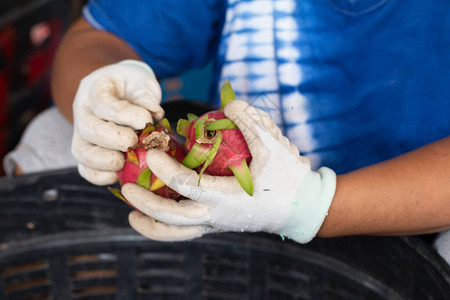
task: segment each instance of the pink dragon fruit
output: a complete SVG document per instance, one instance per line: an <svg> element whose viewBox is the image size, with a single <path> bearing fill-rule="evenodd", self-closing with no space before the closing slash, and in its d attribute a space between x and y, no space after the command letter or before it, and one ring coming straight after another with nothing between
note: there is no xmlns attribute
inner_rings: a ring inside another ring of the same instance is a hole
<svg viewBox="0 0 450 300"><path fill-rule="evenodd" d="M230 176L234 174L241 186L249 195L253 195L253 185L251 176L248 166L251 160L251 154L244 138L241 132L233 122L225 116L223 110L226 104L235 99L235 95L228 80L222 85L221 96L222 105L219 110L209 112L199 117L192 114L188 114L188 119L179 119L177 126L177 132L182 136L186 137L186 146L189 151L185 158L183 159L182 164L192 169L200 168L199 184L203 173L218 176Z"/></svg>
<svg viewBox="0 0 450 300"><path fill-rule="evenodd" d="M165 152L180 162L183 160L186 154L186 149L176 138L170 128L170 123L164 118L158 125L154 125L148 124L142 131L138 132L139 140L137 145L124 153L126 161L123 169L117 172L120 185L121 186L127 183L135 183L161 196L177 200L181 200L182 196L167 186L154 175L149 168L145 160L148 149L157 149ZM110 188L112 193L129 204L129 202L124 198L119 189Z"/></svg>

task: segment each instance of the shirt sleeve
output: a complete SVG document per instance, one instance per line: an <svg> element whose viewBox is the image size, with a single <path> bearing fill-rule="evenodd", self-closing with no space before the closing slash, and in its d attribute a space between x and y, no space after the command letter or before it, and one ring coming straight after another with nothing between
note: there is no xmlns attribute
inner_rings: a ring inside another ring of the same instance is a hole
<svg viewBox="0 0 450 300"><path fill-rule="evenodd" d="M147 63L152 67L157 76L164 77L174 76L188 70L202 67L211 59L217 50L219 40L225 16L225 1L217 0L191 0L187 1L171 0L141 0L137 1L109 0L90 0L83 9L83 16L92 27L113 33L129 44L141 57Z"/></svg>

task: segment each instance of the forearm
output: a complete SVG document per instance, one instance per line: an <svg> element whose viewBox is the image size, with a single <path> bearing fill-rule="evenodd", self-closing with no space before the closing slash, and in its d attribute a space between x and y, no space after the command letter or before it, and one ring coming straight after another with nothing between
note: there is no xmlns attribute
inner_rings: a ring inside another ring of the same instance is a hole
<svg viewBox="0 0 450 300"><path fill-rule="evenodd" d="M79 18L71 27L66 34L59 48L55 57L52 75L51 84L52 97L56 105L65 117L72 122L73 116L72 109L72 105L80 80L93 71L101 67L126 59L132 59L141 60L136 52L123 41L112 34L94 29L83 18Z"/></svg>
<svg viewBox="0 0 450 300"><path fill-rule="evenodd" d="M338 176L336 193L328 214L318 236L327 237L364 234L381 235L399 235L422 234L440 231L450 228L450 137L446 138L411 152L390 160L343 175Z"/></svg>

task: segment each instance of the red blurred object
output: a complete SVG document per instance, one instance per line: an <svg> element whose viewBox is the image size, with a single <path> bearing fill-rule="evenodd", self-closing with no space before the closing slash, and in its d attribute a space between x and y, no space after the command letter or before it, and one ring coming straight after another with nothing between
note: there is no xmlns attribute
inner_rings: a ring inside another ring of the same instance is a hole
<svg viewBox="0 0 450 300"><path fill-rule="evenodd" d="M31 29L30 36L30 41L36 46L36 50L28 56L24 62L23 68L28 72L27 81L27 85L33 85L38 84L38 82L49 74L52 60L61 35L62 27L60 19L53 19L48 21L37 24ZM46 31L41 34L40 36L36 35L36 30L34 35L32 34L37 25L38 26ZM48 36L42 35L42 34L46 34Z"/></svg>
<svg viewBox="0 0 450 300"><path fill-rule="evenodd" d="M69 1L17 1L2 0L0 4L0 160L5 154L16 146L26 126L33 117L51 104L49 83L51 66L56 49L63 32L70 22L71 14L71 7ZM5 174L1 163L0 164L0 175Z"/></svg>
<svg viewBox="0 0 450 300"><path fill-rule="evenodd" d="M10 89L9 75L11 74L11 63L13 56L13 48L15 37L15 30L11 27L7 27L0 31L0 157L4 156L8 149L8 127L9 123L8 114L9 99ZM0 174L3 174L3 167L1 163L0 168Z"/></svg>

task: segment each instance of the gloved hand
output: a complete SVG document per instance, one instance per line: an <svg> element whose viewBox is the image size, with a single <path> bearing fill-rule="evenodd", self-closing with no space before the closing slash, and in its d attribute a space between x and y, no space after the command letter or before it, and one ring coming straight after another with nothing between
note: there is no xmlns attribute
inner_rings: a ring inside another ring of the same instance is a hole
<svg viewBox="0 0 450 300"><path fill-rule="evenodd" d="M165 113L160 105L161 97L161 89L151 68L143 62L132 60L125 60L118 63L103 67L91 73L82 80L79 87L73 104L74 120L74 133L72 141L72 153L78 162L78 169L81 176L92 183L99 185L111 184L117 181L116 171L122 169L125 161L124 156L120 151L125 151L130 147L138 143L138 138L134 130L144 129L146 123L161 119Z"/></svg>
<svg viewBox="0 0 450 300"><path fill-rule="evenodd" d="M249 105L242 101L234 100L225 107L225 113L241 130L248 144L252 157L249 167L253 179L254 195L250 196L242 189L234 176L224 177L203 175L199 186L197 173L185 167L161 151L150 150L146 158L148 165L155 175L169 186L190 199L177 202L156 195L134 184L123 185L122 193L130 203L140 211L131 212L129 219L131 226L141 234L151 239L172 241L189 239L200 236L206 233L222 231L244 231L255 232L260 231L279 234L301 243L309 242L319 230L326 216L335 192L336 176L332 170L323 167L317 172L311 170L310 162L307 158L300 156L298 150L281 132L266 113Z"/></svg>

